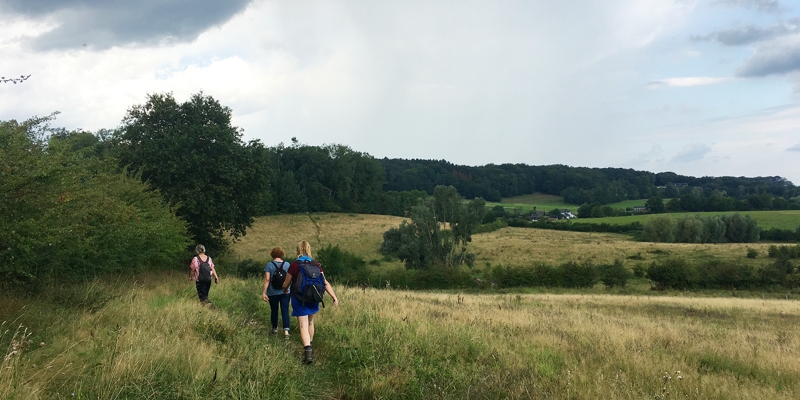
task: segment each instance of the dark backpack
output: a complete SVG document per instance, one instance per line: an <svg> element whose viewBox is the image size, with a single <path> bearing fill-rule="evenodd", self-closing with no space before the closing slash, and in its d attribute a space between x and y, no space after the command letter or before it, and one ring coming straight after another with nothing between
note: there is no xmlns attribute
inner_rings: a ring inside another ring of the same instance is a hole
<svg viewBox="0 0 800 400"><path fill-rule="evenodd" d="M212 278L212 272L211 267L209 262L211 258L207 256L205 261L201 260L198 255L199 266L198 264L198 281L205 283L211 282Z"/></svg>
<svg viewBox="0 0 800 400"><path fill-rule="evenodd" d="M298 301L305 303L321 303L324 308L323 296L325 292L325 279L319 264L312 261L297 261L299 265L299 272L294 284L293 292Z"/></svg>
<svg viewBox="0 0 800 400"><path fill-rule="evenodd" d="M271 274L271 284L274 289L282 290L285 279L287 274L283 267L286 263L286 261L279 265L273 261L272 263L276 266L276 271Z"/></svg>

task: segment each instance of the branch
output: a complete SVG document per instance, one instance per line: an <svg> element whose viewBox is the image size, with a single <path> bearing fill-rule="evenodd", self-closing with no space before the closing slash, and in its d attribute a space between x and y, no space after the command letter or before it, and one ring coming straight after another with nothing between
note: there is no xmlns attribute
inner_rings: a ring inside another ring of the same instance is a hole
<svg viewBox="0 0 800 400"><path fill-rule="evenodd" d="M22 75L18 78L10 78L0 77L0 83L6 83L10 82L15 84L20 83L28 79L31 75L30 74L26 76Z"/></svg>

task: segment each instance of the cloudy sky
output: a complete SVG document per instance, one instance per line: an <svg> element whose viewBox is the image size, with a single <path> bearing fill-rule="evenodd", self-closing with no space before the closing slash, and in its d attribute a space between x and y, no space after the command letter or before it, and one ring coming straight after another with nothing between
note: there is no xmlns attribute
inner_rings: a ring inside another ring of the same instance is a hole
<svg viewBox="0 0 800 400"><path fill-rule="evenodd" d="M0 83L0 121L61 113L53 125L93 131L118 126L130 106L144 103L149 93L172 92L179 102L202 90L233 110L234 124L244 129L245 139L260 139L267 145L290 142L292 136L307 144L340 143L377 157L440 159L467 165L514 163L631 168L656 172L670 171L695 176L783 176L800 185L800 2L792 0L522 0L405 0L287 0L0 0L0 76L32 75L21 84Z"/></svg>

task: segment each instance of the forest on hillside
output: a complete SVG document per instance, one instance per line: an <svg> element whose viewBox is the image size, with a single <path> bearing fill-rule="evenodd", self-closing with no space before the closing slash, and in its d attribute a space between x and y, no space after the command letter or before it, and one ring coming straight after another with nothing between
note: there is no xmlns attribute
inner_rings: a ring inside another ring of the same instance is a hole
<svg viewBox="0 0 800 400"><path fill-rule="evenodd" d="M606 204L623 200L671 198L668 211L732 211L800 209L800 189L782 177L693 177L616 168L588 168L559 165L539 166L516 164L461 166L441 160L378 159L340 144L310 146L293 139L291 143L268 146L257 140L244 142L241 129L231 124L232 110L202 92L181 103L169 93L149 95L147 103L131 106L118 128L90 132L52 127L56 115L19 122L13 120L0 122L0 226L0 260L6 267L2 277L26 280L54 272L82 276L99 259L109 272L128 268L146 247L153 266L174 263L188 243L201 243L223 250L230 240L245 234L256 216L281 213L316 212L366 213L406 216L409 210L441 186L454 187L462 198L495 201L507 197L538 192L563 196L566 202L576 204Z"/></svg>

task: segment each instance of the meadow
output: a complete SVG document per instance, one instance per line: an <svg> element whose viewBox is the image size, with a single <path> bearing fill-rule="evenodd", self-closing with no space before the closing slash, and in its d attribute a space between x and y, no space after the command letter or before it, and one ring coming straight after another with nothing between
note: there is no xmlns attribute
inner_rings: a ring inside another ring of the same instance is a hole
<svg viewBox="0 0 800 400"><path fill-rule="evenodd" d="M217 398L258 399L654 399L676 398L705 399L797 399L800 395L800 309L796 301L728 298L705 298L572 294L485 294L431 293L381 289L336 287L341 306L322 309L316 321L315 364L304 367L299 361L301 348L293 320L290 341L268 334L268 306L259 299L261 280L224 276L209 294L217 309L202 307L195 298L194 289L182 274L164 273L110 280L97 280L68 288L56 288L44 298L5 297L0 314L3 325L2 343L6 349L0 371L0 397L19 399L194 399Z"/></svg>
<svg viewBox="0 0 800 400"><path fill-rule="evenodd" d="M643 281L626 291L605 289L536 291L420 292L394 289L389 284L358 288L335 285L341 307L328 306L318 314L314 365L304 367L299 361L301 348L293 320L291 341L269 335L268 306L260 298L262 279L238 279L233 272L236 259L251 258L265 262L272 246L279 245L291 252L299 239L308 239L316 249L331 243L375 262L370 268L403 268L401 262L384 260L379 251L382 232L404 220L397 217L348 214L304 214L261 217L228 257L215 257L222 279L209 293L217 308L201 307L188 277L179 271L104 278L68 286L54 282L39 296L3 293L0 303L0 345L5 351L0 370L0 398L29 399L163 398L168 399L234 398L245 399L528 399L667 399L800 399L800 302L746 292L746 299L723 293L652 292ZM623 259L628 266L674 255L698 260L705 257L744 258L748 247L760 250L756 262L766 262L766 243L712 245L639 243L626 236L516 228L475 235L469 248L478 255L477 270L497 264L518 265L538 261Z"/></svg>
<svg viewBox="0 0 800 400"><path fill-rule="evenodd" d="M578 220L581 222L591 223L628 224L635 222L639 222L643 224L654 215L664 215L675 218L679 218L689 215L700 215L705 216L714 215L733 214L738 213L744 215L748 215L755 220L762 229L769 229L774 228L795 231L800 225L800 211L796 210L776 210L772 211L754 211L732 212L714 212L692 213L677 213L655 214L648 214L618 217L594 218L587 218Z"/></svg>
<svg viewBox="0 0 800 400"><path fill-rule="evenodd" d="M532 193L534 194L523 195L506 198L503 198L501 202L487 202L487 207L503 206L507 212L512 212L512 210L527 211L531 211L535 210L542 211L551 211L554 209L567 209L576 214L579 205L569 204L564 202L562 196L549 195L541 193ZM615 209L623 209L632 208L636 206L644 206L647 200L645 199L639 199L635 200L627 200L607 205Z"/></svg>

